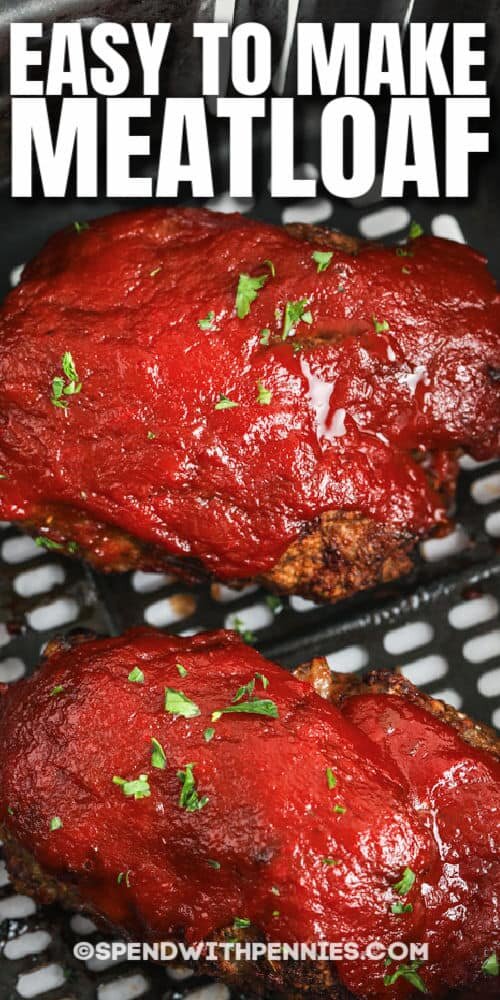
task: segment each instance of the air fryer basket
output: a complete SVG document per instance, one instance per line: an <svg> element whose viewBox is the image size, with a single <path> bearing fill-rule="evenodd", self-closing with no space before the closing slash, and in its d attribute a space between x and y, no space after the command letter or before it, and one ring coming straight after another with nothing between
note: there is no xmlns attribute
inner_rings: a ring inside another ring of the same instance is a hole
<svg viewBox="0 0 500 1000"><path fill-rule="evenodd" d="M316 606L300 598L269 600L265 592L252 587L238 593L220 585L192 587L158 574L104 575L40 548L10 525L0 525L0 681L11 683L35 669L42 647L57 631L81 627L113 635L132 625L146 622L178 632L236 626L263 653L289 669L315 655L325 655L336 670L398 669L428 692L442 697L479 719L500 726L500 463L478 464L464 456L457 498L456 529L449 537L424 542L412 574L396 584L365 593L330 607ZM42 995L47 1000L131 1000L138 996L168 1000L194 994L204 983L191 974L162 969L149 963L85 964L74 959L71 948L78 939L94 941L103 936L82 916L70 916L56 907L38 908L30 899L14 894L2 864L0 881L0 1000ZM315 200L301 204L271 199L261 165L255 198L244 203L232 203L224 189L227 153L215 127L212 143L218 192L210 208L243 211L270 222L305 220L339 228L345 232L397 242L405 236L411 218L417 218L427 232L472 243L488 255L493 273L500 279L500 257L496 246L498 205L494 162L484 164L471 201L460 203L424 202L380 203L376 193L355 203L334 201L321 187ZM280 54L295 17L332 18L330 5L319 2L192 2L186 5L154 3L96 3L65 0L44 4L47 19L102 16L108 19L173 19L185 24L219 15L269 21ZM20 268L54 230L80 220L129 206L107 201L12 201L5 186L2 207L0 290L3 295L18 278ZM352 4L337 3L336 20L369 17L380 20L431 19L433 6L426 0L382 0L354 13ZM314 171L318 158L317 118L309 113L302 118L297 139L305 171ZM34 20L43 14L33 0L22 4L4 3L0 12L0 48L8 21L16 16ZM487 18L495 3L460 4L460 20ZM205 1000L225 1000L230 991L219 983L205 987ZM268 135L259 131L256 163L267 163ZM276 65L275 86L287 88L286 61ZM442 3L439 12L442 20L457 17L456 4ZM176 89L183 91L186 78L181 68ZM181 60L184 70L190 49L185 41Z"/></svg>

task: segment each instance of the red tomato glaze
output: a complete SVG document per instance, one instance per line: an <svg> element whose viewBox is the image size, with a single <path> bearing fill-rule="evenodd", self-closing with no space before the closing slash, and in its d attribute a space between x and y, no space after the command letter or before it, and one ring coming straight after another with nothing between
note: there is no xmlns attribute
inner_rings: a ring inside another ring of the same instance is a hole
<svg viewBox="0 0 500 1000"><path fill-rule="evenodd" d="M52 656L37 674L4 694L0 726L2 745L8 748L0 760L0 819L21 844L32 852L45 871L69 883L79 899L137 940L220 940L220 931L238 918L250 921L257 935L275 941L383 942L421 942L429 944L429 961L418 971L431 995L439 996L446 985L479 984L484 991L495 984L480 972L483 961L500 944L498 915L500 768L489 756L466 745L454 730L396 696L365 695L348 701L342 712L229 633L211 633L183 639L140 628L118 639L98 640ZM340 979L359 997L406 996L412 989L402 977L390 988L384 986L385 965L367 960L341 962ZM272 700L280 717L227 713L213 723L212 713L232 704L239 688L255 678L255 698ZM202 808L188 811L179 804L180 772L191 763ZM184 692L201 713L188 719L164 711L165 687ZM112 776L132 780L147 774L151 795L144 798L127 797ZM415 873L415 883L403 897L393 889L407 867ZM167 758L164 770L151 765L152 737L159 741ZM136 665L145 675L141 684L127 679ZM412 911L393 915L391 905L403 901ZM54 815L62 820L60 829L49 829ZM208 727L216 731L209 743L204 735Z"/></svg>
<svg viewBox="0 0 500 1000"><path fill-rule="evenodd" d="M427 236L411 241L408 256L399 256L395 249L365 244L355 257L336 249L327 269L318 274L312 245L274 226L202 210L156 209L98 219L86 230L60 232L25 271L21 285L9 295L0 318L0 474L0 519L34 519L56 503L93 521L105 521L174 555L195 557L220 578L246 578L270 568L307 523L328 509L356 510L421 533L444 518L442 503L409 450L466 448L482 459L498 450L500 419L499 392L492 373L500 366L498 297L482 257L464 246ZM65 397L66 410L51 404L53 378L61 375L61 357L70 351L82 386L80 393ZM244 319L237 318L235 302L239 273L269 276ZM283 341L285 304L305 300L313 322L299 321ZM215 409L222 395L239 405ZM270 331L267 344L262 342L262 330Z"/></svg>

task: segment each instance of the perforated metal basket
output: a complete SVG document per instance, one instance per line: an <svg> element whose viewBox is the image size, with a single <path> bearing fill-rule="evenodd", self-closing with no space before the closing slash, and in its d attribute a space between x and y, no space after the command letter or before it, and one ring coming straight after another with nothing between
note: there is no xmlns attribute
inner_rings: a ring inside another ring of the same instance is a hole
<svg viewBox="0 0 500 1000"><path fill-rule="evenodd" d="M9 525L0 525L0 681L12 683L36 668L41 649L54 632L79 626L115 634L132 625L144 622L182 632L226 626L238 628L266 655L288 668L323 653L335 670L398 669L424 689L483 720L500 726L500 463L480 465L464 457L457 499L457 528L451 536L423 543L413 574L396 584L326 607L292 597L277 604L255 587L237 592L221 585L190 587L162 575L144 574L102 576L82 565L36 547L32 541ZM67 915L56 907L38 909L32 901L13 893L4 868L0 868L0 1000L39 996L51 1000L132 1000L136 997L157 998L196 997L203 984L195 976L142 963L83 964L72 956L75 941L103 937L84 917ZM350 233L396 241L404 237L412 217L434 234L470 242L488 254L493 272L500 278L495 159L484 165L472 200L458 204L411 202L382 204L375 193L357 203L336 202L320 187L317 199L300 204L270 199L265 174L258 178L256 198L241 204L231 200L221 187L210 208L241 211L272 222L308 221L333 226ZM294 18L407 20L409 16L424 19L432 17L432 4L423 1L362 4L334 4L285 2L273 4L228 2L177 4L99 4L66 0L43 5L33 2L1 4L0 33L11 18L98 16L171 19L173 7L184 21L220 16L269 21L277 46L275 86L286 90ZM6 189L1 203L0 292L19 279L20 267L57 228L123 207L117 203L61 201L12 202ZM307 175L316 174L319 148L314 115L305 117L298 138L304 159L300 169ZM495 15L496 3L439 4L440 19L477 19ZM216 177L224 178L227 151L213 134ZM204 1000L225 1000L230 992L219 983L204 987ZM183 45L179 58L185 68L189 50ZM267 135L259 133L258 141L267 151ZM495 60L490 73L496 78Z"/></svg>

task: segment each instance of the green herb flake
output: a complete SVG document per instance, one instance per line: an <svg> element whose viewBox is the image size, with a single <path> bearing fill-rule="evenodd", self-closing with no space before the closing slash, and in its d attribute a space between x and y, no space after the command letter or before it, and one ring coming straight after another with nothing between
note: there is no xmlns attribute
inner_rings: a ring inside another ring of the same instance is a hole
<svg viewBox="0 0 500 1000"><path fill-rule="evenodd" d="M267 605L273 613L273 614L278 615L283 609L283 604L279 596L272 594L268 594L265 599Z"/></svg>
<svg viewBox="0 0 500 1000"><path fill-rule="evenodd" d="M402 274L406 275L410 275L411 273L411 268L406 266L403 266L401 270L402 270Z"/></svg>
<svg viewBox="0 0 500 1000"><path fill-rule="evenodd" d="M156 438L156 434L152 431L150 429L147 433L147 439L149 440L153 440Z"/></svg>
<svg viewBox="0 0 500 1000"><path fill-rule="evenodd" d="M403 978L418 990L423 993L427 992L426 986L421 978L418 974L418 970L423 963L417 960L407 964L400 964L397 968L394 973L386 974L383 980L384 986L389 986L394 985L399 978Z"/></svg>
<svg viewBox="0 0 500 1000"><path fill-rule="evenodd" d="M186 677L188 673L187 669L180 663L176 663L176 668L179 674L182 678Z"/></svg>
<svg viewBox="0 0 500 1000"><path fill-rule="evenodd" d="M414 239L418 238L424 234L424 230L422 226L418 223L416 221L412 221L410 225L409 232L409 238Z"/></svg>
<svg viewBox="0 0 500 1000"><path fill-rule="evenodd" d="M214 329L215 314L215 310L210 310L205 318L198 320L198 327L203 331L210 331Z"/></svg>
<svg viewBox="0 0 500 1000"><path fill-rule="evenodd" d="M77 234L81 234L84 230L89 230L90 228L89 224L87 222L83 222L75 221L73 224L75 230Z"/></svg>
<svg viewBox="0 0 500 1000"><path fill-rule="evenodd" d="M326 866L333 866L335 867L339 865L339 861L334 859L330 857L323 857L322 859L322 863Z"/></svg>
<svg viewBox="0 0 500 1000"><path fill-rule="evenodd" d="M212 722L216 722L225 714L235 713L252 714L266 716L272 718L279 718L278 708L274 702L268 699L255 699L250 701L240 702L231 705L225 708L212 713Z"/></svg>
<svg viewBox="0 0 500 1000"><path fill-rule="evenodd" d="M397 246L396 249L396 255L400 257L414 257L413 251L405 246Z"/></svg>
<svg viewBox="0 0 500 1000"><path fill-rule="evenodd" d="M165 769L167 761L166 755L163 747L159 741L156 738L152 737L151 741L152 745L151 762L152 767L162 770Z"/></svg>
<svg viewBox="0 0 500 1000"><path fill-rule="evenodd" d="M48 550L63 550L63 544L55 541L47 537L43 536L39 536L35 538L35 544L39 547L44 548Z"/></svg>
<svg viewBox="0 0 500 1000"><path fill-rule="evenodd" d="M220 870L221 866L220 862L211 859L207 859L207 863L212 869L216 870Z"/></svg>
<svg viewBox="0 0 500 1000"><path fill-rule="evenodd" d="M70 541L66 543L66 548L69 553L73 554L77 552L78 550L78 544L74 541Z"/></svg>
<svg viewBox="0 0 500 1000"><path fill-rule="evenodd" d="M185 769L177 771L177 776L182 785L179 800L179 806L189 812L194 812L203 808L207 804L209 800L207 796L199 797L196 787L196 782L193 771L196 764L190 763L185 765Z"/></svg>
<svg viewBox="0 0 500 1000"><path fill-rule="evenodd" d="M400 880L391 887L400 895L404 895L408 893L414 884L416 879L416 875L411 869L406 867Z"/></svg>
<svg viewBox="0 0 500 1000"><path fill-rule="evenodd" d="M6 474L0 473L0 480L3 480L8 478Z"/></svg>
<svg viewBox="0 0 500 1000"><path fill-rule="evenodd" d="M326 271L330 264L333 256L333 251L323 251L315 250L311 256L313 260L317 265L317 273L320 273Z"/></svg>
<svg viewBox="0 0 500 1000"><path fill-rule="evenodd" d="M285 308L284 320L282 334L282 341L286 340L289 335L293 332L300 321L310 324L314 321L311 313L308 309L309 303L307 299L303 299L296 301L287 301Z"/></svg>
<svg viewBox="0 0 500 1000"><path fill-rule="evenodd" d="M344 815L346 812L346 807L339 804L337 804L333 806L333 812L340 815Z"/></svg>
<svg viewBox="0 0 500 1000"><path fill-rule="evenodd" d="M204 735L203 733L205 742L210 742L213 738L215 734L215 729L210 727L206 729L205 728Z"/></svg>
<svg viewBox="0 0 500 1000"><path fill-rule="evenodd" d="M198 705L182 693L184 692L167 687L165 690L165 702L164 706L166 711L174 715L189 718L197 716L201 714Z"/></svg>
<svg viewBox="0 0 500 1000"><path fill-rule="evenodd" d="M50 831L52 832L62 828L63 826L63 822L59 816L53 816L50 821Z"/></svg>
<svg viewBox="0 0 500 1000"><path fill-rule="evenodd" d="M136 665L129 674L127 680L133 683L137 683L144 684L144 674L142 670Z"/></svg>
<svg viewBox="0 0 500 1000"><path fill-rule="evenodd" d="M214 409L217 410L223 410L233 408L239 406L238 402L233 401L227 396L223 394L220 394L218 402L215 404Z"/></svg>
<svg viewBox="0 0 500 1000"><path fill-rule="evenodd" d="M56 696L63 692L64 688L62 685L55 685L50 693L50 697Z"/></svg>
<svg viewBox="0 0 500 1000"><path fill-rule="evenodd" d="M244 319L250 312L251 305L255 300L270 276L267 274L255 277L252 277L246 273L240 273L239 278L236 299L236 311L239 319Z"/></svg>
<svg viewBox="0 0 500 1000"><path fill-rule="evenodd" d="M271 334L271 330L269 328L265 328L260 331L260 344L268 347Z"/></svg>
<svg viewBox="0 0 500 1000"><path fill-rule="evenodd" d="M150 277L153 278L162 270L162 266L158 266L150 272Z"/></svg>
<svg viewBox="0 0 500 1000"><path fill-rule="evenodd" d="M280 890L276 886L272 886L271 889L271 891L274 895L279 896L280 896Z"/></svg>
<svg viewBox="0 0 500 1000"><path fill-rule="evenodd" d="M255 672L255 678L261 682L265 690L269 685L269 680L266 676L259 672Z"/></svg>
<svg viewBox="0 0 500 1000"><path fill-rule="evenodd" d="M257 402L262 405L269 405L271 402L273 394L272 391L266 388L261 381L256 382L258 394L257 395Z"/></svg>
<svg viewBox="0 0 500 1000"><path fill-rule="evenodd" d="M8 815L12 816L14 815L14 811L10 805L9 807L8 805L7 810Z"/></svg>
<svg viewBox="0 0 500 1000"><path fill-rule="evenodd" d="M328 788L331 789L335 788L337 784L337 779L334 773L330 767L326 767L326 775Z"/></svg>
<svg viewBox="0 0 500 1000"><path fill-rule="evenodd" d="M130 869L120 872L117 877L117 884L120 885L124 880L127 888L130 888L130 880L129 882Z"/></svg>
<svg viewBox="0 0 500 1000"><path fill-rule="evenodd" d="M488 957L483 963L481 967L483 972L487 975L492 976L499 976L500 972L499 960L497 954L494 952L488 956Z"/></svg>
<svg viewBox="0 0 500 1000"><path fill-rule="evenodd" d="M374 329L377 334L382 333L389 331L390 327L388 321L384 320L378 321L375 316L372 316L372 320Z"/></svg>
<svg viewBox="0 0 500 1000"><path fill-rule="evenodd" d="M263 262L269 269L271 276L274 277L276 276L276 270L273 261L267 259Z"/></svg>
<svg viewBox="0 0 500 1000"><path fill-rule="evenodd" d="M279 910L276 910L272 911L272 916L275 917L275 918L280 916L280 912Z"/></svg>
<svg viewBox="0 0 500 1000"><path fill-rule="evenodd" d="M113 783L121 787L124 795L127 797L132 797L137 800L151 796L151 792L147 774L140 774L138 779L127 781L127 780L115 775L112 779Z"/></svg>
<svg viewBox="0 0 500 1000"><path fill-rule="evenodd" d="M60 376L55 376L52 381L52 391L51 402L54 406L67 409L69 402L61 397L65 396L71 396L80 393L83 384L78 380L78 376L72 356L70 352L66 350L61 359L61 364L65 379Z"/></svg>
<svg viewBox="0 0 500 1000"><path fill-rule="evenodd" d="M392 903L390 909L392 914L398 915L413 912L413 907L411 903L404 904L403 902L399 902Z"/></svg>
<svg viewBox="0 0 500 1000"><path fill-rule="evenodd" d="M245 628L242 619L237 616L234 617L232 627L246 643L251 645L255 642L256 638L254 633L250 630Z"/></svg>
<svg viewBox="0 0 500 1000"><path fill-rule="evenodd" d="M234 919L233 926L235 928L246 928L251 925L251 921L247 918L241 918L237 917Z"/></svg>

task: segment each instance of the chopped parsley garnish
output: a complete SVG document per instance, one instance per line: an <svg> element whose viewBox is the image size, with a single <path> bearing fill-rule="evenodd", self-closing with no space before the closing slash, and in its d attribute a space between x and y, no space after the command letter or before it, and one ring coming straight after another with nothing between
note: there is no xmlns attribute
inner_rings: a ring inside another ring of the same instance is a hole
<svg viewBox="0 0 500 1000"><path fill-rule="evenodd" d="M230 398L223 394L220 394L219 399L214 408L216 410L223 410L233 408L239 406L238 402L230 400Z"/></svg>
<svg viewBox="0 0 500 1000"><path fill-rule="evenodd" d="M265 346L269 345L270 335L271 337L271 331L268 327L260 331L260 344Z"/></svg>
<svg viewBox="0 0 500 1000"><path fill-rule="evenodd" d="M207 859L207 864L212 868L215 870L220 870L221 866L220 862L211 859Z"/></svg>
<svg viewBox="0 0 500 1000"><path fill-rule="evenodd" d="M401 879L394 885L391 887L400 895L404 895L410 891L416 880L416 875L408 866L404 871Z"/></svg>
<svg viewBox="0 0 500 1000"><path fill-rule="evenodd" d="M67 351L62 355L61 364L65 379L60 376L54 377L52 381L52 392L51 401L54 406L65 409L68 407L68 401L61 398L64 396L71 396L80 393L83 384L78 380L78 376L71 353Z"/></svg>
<svg viewBox="0 0 500 1000"><path fill-rule="evenodd" d="M3 480L8 478L6 474L0 473L0 480Z"/></svg>
<svg viewBox="0 0 500 1000"><path fill-rule="evenodd" d="M87 222L83 222L75 221L73 225L76 232L78 234L86 230L89 230L90 226Z"/></svg>
<svg viewBox="0 0 500 1000"><path fill-rule="evenodd" d="M128 681L135 683L140 683L140 684L144 683L144 674L142 670L136 665L129 674L128 677Z"/></svg>
<svg viewBox="0 0 500 1000"><path fill-rule="evenodd" d="M257 297L259 292L265 284L270 276L269 274L253 277L245 273L240 273L236 297L236 309L238 318L243 320L250 312L251 305Z"/></svg>
<svg viewBox="0 0 500 1000"><path fill-rule="evenodd" d="M335 775L330 767L326 767L326 776L327 780L328 788L331 789L335 788L337 784L337 780Z"/></svg>
<svg viewBox="0 0 500 1000"><path fill-rule="evenodd" d="M251 922L248 918L242 918L236 917L233 924L234 928L246 928L250 926Z"/></svg>
<svg viewBox="0 0 500 1000"><path fill-rule="evenodd" d="M182 678L186 677L188 672L186 668L180 663L176 663L176 668L179 674Z"/></svg>
<svg viewBox="0 0 500 1000"><path fill-rule="evenodd" d="M39 536L35 538L35 544L39 547L44 548L48 550L60 550L64 548L63 544L46 537Z"/></svg>
<svg viewBox="0 0 500 1000"><path fill-rule="evenodd" d="M256 672L254 677L246 684L241 686L232 700L232 704L233 704L239 701L247 694L250 699L252 697L254 692L256 681L260 680L264 688L267 689L269 682L268 678L264 675L258 672Z"/></svg>
<svg viewBox="0 0 500 1000"><path fill-rule="evenodd" d="M405 266L403 266L401 270L404 275L408 275L411 274L411 270L409 267Z"/></svg>
<svg viewBox="0 0 500 1000"><path fill-rule="evenodd" d="M214 329L215 312L214 310L210 310L205 318L198 320L198 325L201 331L209 331Z"/></svg>
<svg viewBox="0 0 500 1000"><path fill-rule="evenodd" d="M236 616L233 620L232 628L237 631L241 638L248 644L253 644L255 641L255 635L250 629L245 629L243 621L238 617Z"/></svg>
<svg viewBox="0 0 500 1000"><path fill-rule="evenodd" d="M413 912L413 907L411 903L404 904L403 902L396 902L391 904L391 913L396 914L401 914Z"/></svg>
<svg viewBox="0 0 500 1000"><path fill-rule="evenodd" d="M393 985L400 978L404 978L413 986L418 990L423 993L427 992L426 986L421 978L418 974L418 970L423 963L417 960L407 964L400 964L397 968L394 973L386 974L383 980L384 986L388 986Z"/></svg>
<svg viewBox="0 0 500 1000"><path fill-rule="evenodd" d="M147 436L148 440L153 440L156 438L156 434L152 431L150 429L147 433Z"/></svg>
<svg viewBox="0 0 500 1000"><path fill-rule="evenodd" d="M117 877L117 884L120 885L124 880L128 889L130 886L129 875L131 870L129 869L124 872L120 872Z"/></svg>
<svg viewBox="0 0 500 1000"><path fill-rule="evenodd" d="M396 255L400 257L412 257L414 256L413 251L407 248L408 247L398 246L400 247L396 247Z"/></svg>
<svg viewBox="0 0 500 1000"><path fill-rule="evenodd" d="M50 693L50 697L55 696L61 693L64 689L65 688L61 685L56 685L52 690Z"/></svg>
<svg viewBox="0 0 500 1000"><path fill-rule="evenodd" d="M260 380L255 384L257 384L258 395L257 396L257 402L262 405L269 405L272 399L273 394L272 391L266 388Z"/></svg>
<svg viewBox="0 0 500 1000"><path fill-rule="evenodd" d="M274 895L279 896L280 896L280 890L276 886L272 886L271 889L271 891Z"/></svg>
<svg viewBox="0 0 500 1000"><path fill-rule="evenodd" d="M285 308L284 320L282 334L282 340L286 340L289 334L293 332L300 321L310 324L314 321L312 315L308 308L309 304L308 299L303 299L295 302L287 301Z"/></svg>
<svg viewBox="0 0 500 1000"><path fill-rule="evenodd" d="M112 779L113 783L121 787L124 795L127 797L132 797L137 800L151 796L151 792L147 775L141 773L138 779L127 781L127 780L115 775Z"/></svg>
<svg viewBox="0 0 500 1000"><path fill-rule="evenodd" d="M50 821L50 831L52 832L62 828L63 826L63 822L59 816L53 816Z"/></svg>
<svg viewBox="0 0 500 1000"><path fill-rule="evenodd" d="M483 963L481 967L484 973L490 976L499 976L500 970L499 961L496 953L494 951Z"/></svg>
<svg viewBox="0 0 500 1000"><path fill-rule="evenodd" d="M280 598L277 595L271 594L266 596L265 600L267 605L270 609L275 615L279 614L283 609L283 604Z"/></svg>
<svg viewBox="0 0 500 1000"><path fill-rule="evenodd" d="M279 910L276 910L272 911L272 916L274 917L278 917L280 916L280 912Z"/></svg>
<svg viewBox="0 0 500 1000"><path fill-rule="evenodd" d="M185 765L184 770L177 771L177 776L182 785L179 800L179 806L189 812L194 812L203 808L207 804L209 800L207 796L200 798L197 791L195 778L192 770L196 766L193 762Z"/></svg>
<svg viewBox="0 0 500 1000"><path fill-rule="evenodd" d="M265 265L267 265L270 271L272 277L276 277L276 270L273 261L266 259L264 262Z"/></svg>
<svg viewBox="0 0 500 1000"><path fill-rule="evenodd" d="M215 729L210 727L206 729L205 728L204 735L203 733L205 742L210 742L213 738L215 734Z"/></svg>
<svg viewBox="0 0 500 1000"><path fill-rule="evenodd" d="M162 269L162 267L160 266L158 266L150 272L150 277L155 277Z"/></svg>
<svg viewBox="0 0 500 1000"><path fill-rule="evenodd" d="M337 804L333 806L333 812L340 815L344 815L346 812L346 807L339 804Z"/></svg>
<svg viewBox="0 0 500 1000"><path fill-rule="evenodd" d="M76 553L78 550L78 544L74 541L70 541L66 543L66 548L68 552L72 553Z"/></svg>
<svg viewBox="0 0 500 1000"><path fill-rule="evenodd" d="M269 681L267 677L259 672L255 672L255 679L260 680L265 690L269 685Z"/></svg>
<svg viewBox="0 0 500 1000"><path fill-rule="evenodd" d="M212 713L212 721L215 722L219 720L223 714L235 713L254 714L275 718L279 717L278 709L275 703L268 699L255 699L230 705L225 708Z"/></svg>
<svg viewBox="0 0 500 1000"><path fill-rule="evenodd" d="M323 864L327 866L338 866L339 862L339 861L329 857L324 857L322 860Z"/></svg>
<svg viewBox="0 0 500 1000"><path fill-rule="evenodd" d="M317 265L317 273L320 273L326 271L330 264L333 256L333 251L321 251L317 250L312 253L312 258Z"/></svg>
<svg viewBox="0 0 500 1000"><path fill-rule="evenodd" d="M189 718L197 716L201 714L198 706L182 692L167 687L165 690L165 710L170 713L179 716L183 716Z"/></svg>
<svg viewBox="0 0 500 1000"><path fill-rule="evenodd" d="M422 226L418 223L416 221L412 221L410 225L409 232L409 239L416 239L424 234L424 230Z"/></svg>
<svg viewBox="0 0 500 1000"><path fill-rule="evenodd" d="M387 332L390 328L389 324L386 320L378 321L375 316L372 316L372 320L375 331L377 334Z"/></svg>
<svg viewBox="0 0 500 1000"><path fill-rule="evenodd" d="M153 767L161 770L165 769L167 760L165 752L162 745L154 736L151 740L152 744L151 763Z"/></svg>
<svg viewBox="0 0 500 1000"><path fill-rule="evenodd" d="M13 816L14 814L14 812L11 806L9 806L8 805L7 810L8 815Z"/></svg>

